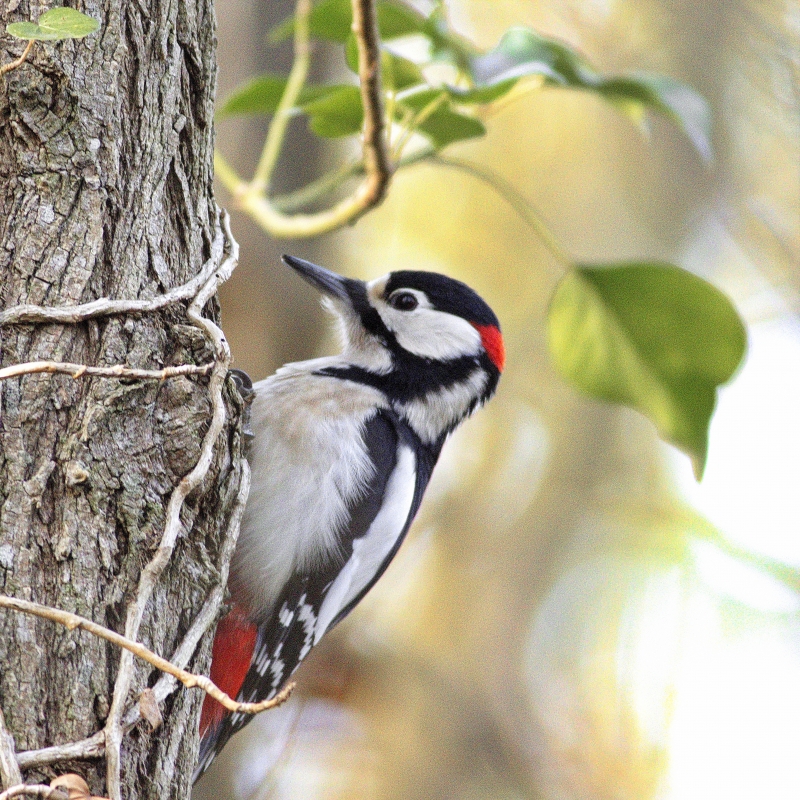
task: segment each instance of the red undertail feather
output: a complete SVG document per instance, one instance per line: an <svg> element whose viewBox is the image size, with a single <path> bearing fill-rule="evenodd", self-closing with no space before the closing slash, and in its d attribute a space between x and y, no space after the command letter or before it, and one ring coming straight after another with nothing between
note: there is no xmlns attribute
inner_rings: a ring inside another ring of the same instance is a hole
<svg viewBox="0 0 800 800"><path fill-rule="evenodd" d="M257 627L250 621L240 607L234 606L230 613L221 620L218 626L213 645L210 678L218 687L235 700L249 669L257 635ZM206 695L202 709L199 728L201 737L210 728L220 723L227 712L225 708L210 696Z"/></svg>
<svg viewBox="0 0 800 800"><path fill-rule="evenodd" d="M474 325L480 334L483 346L491 360L500 372L503 371L505 363L505 349L503 337L499 329L493 325Z"/></svg>

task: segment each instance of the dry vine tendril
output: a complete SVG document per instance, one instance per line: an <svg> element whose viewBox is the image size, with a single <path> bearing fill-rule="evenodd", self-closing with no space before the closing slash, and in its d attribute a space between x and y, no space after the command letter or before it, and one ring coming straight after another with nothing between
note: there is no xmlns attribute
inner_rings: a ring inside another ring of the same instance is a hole
<svg viewBox="0 0 800 800"><path fill-rule="evenodd" d="M23 785L20 771L69 759L95 758L105 754L107 759L107 793L112 800L121 800L120 751L123 735L142 718L138 702L126 710L133 670L134 654L165 673L151 691L156 702L162 702L182 682L185 686L201 688L231 710L252 714L283 703L292 691L292 685L267 704L238 703L226 695L207 678L184 670L198 643L218 615L227 581L227 568L222 569L218 582L170 661L158 656L136 640L144 613L155 586L168 563L180 530L180 514L185 498L202 482L211 466L215 444L224 426L226 415L222 394L230 361L230 352L220 327L202 315L202 309L224 281L229 278L238 260L238 247L230 231L228 214L220 212L210 257L191 281L149 301L102 299L78 306L57 308L18 306L0 313L0 326L18 323L74 323L105 316L153 311L192 298L185 315L211 345L215 361L204 365L183 365L157 370L133 370L120 365L101 367L53 362L33 362L10 367L0 372L0 379L40 372L61 372L75 377L92 376L134 379L161 379L187 374L208 375L213 414L195 467L175 486L168 503L164 532L154 556L142 571L135 599L128 607L124 636L69 612L0 595L0 608L44 617L72 629L81 628L123 648L111 708L104 729L84 740L35 751L15 753L13 743L0 716L0 773L7 788L0 798L31 794L46 797L65 796L59 788ZM228 563L249 487L249 469L245 461L239 463L239 490L228 525L222 553L222 564Z"/></svg>
<svg viewBox="0 0 800 800"><path fill-rule="evenodd" d="M227 568L249 488L249 468L245 460L236 465L239 489L231 512L221 554L223 566L217 583L170 661L159 656L137 641L140 626L154 589L170 559L180 531L180 515L185 499L206 478L213 461L214 447L226 421L223 393L230 362L230 352L221 329L201 311L231 274L238 260L238 247L230 231L228 215L219 213L210 257L192 280L150 300L113 300L106 298L75 306L59 307L20 305L0 312L0 325L27 324L71 324L128 313L149 313L188 300L186 315L191 324L200 331L213 353L213 361L205 364L183 364L156 369L136 369L120 364L104 366L48 361L15 364L0 370L0 381L35 374L67 374L74 379L95 377L125 380L163 380L180 376L207 376L212 412L197 463L177 484L170 495L162 537L151 561L143 568L134 600L128 605L124 636L96 623L63 610L0 595L0 608L35 615L65 625L68 629L81 628L123 649L105 727L85 740L17 754L0 709L0 777L6 790L0 793L0 800L25 795L51 798L90 799L88 787L79 776L59 776L50 786L24 783L21 770L70 759L96 758L105 754L107 794L111 800L121 800L121 745L124 734L142 718L142 705L137 702L128 708L135 654L164 673L147 695L151 705L149 718L158 714L158 705L175 690L179 681L188 687L200 687L230 710L253 714L285 702L294 687L289 686L269 703L237 703L205 677L184 670L204 634L217 618L227 580ZM100 28L97 20L65 6L47 11L35 22L18 22L7 25L7 33L28 42L20 56L0 68L0 77L18 68L28 59L37 41L56 41L87 36Z"/></svg>

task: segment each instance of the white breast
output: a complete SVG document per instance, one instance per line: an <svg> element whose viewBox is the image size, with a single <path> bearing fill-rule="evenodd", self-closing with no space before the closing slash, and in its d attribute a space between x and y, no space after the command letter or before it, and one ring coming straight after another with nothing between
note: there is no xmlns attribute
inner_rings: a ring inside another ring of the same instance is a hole
<svg viewBox="0 0 800 800"><path fill-rule="evenodd" d="M347 500L361 493L373 470L362 437L364 424L378 406L385 405L382 394L369 387L311 373L332 363L333 359L319 359L285 366L273 376L256 384L252 410L252 427L256 434L250 458L252 473L251 489L231 570L230 586L235 600L253 609L270 610L279 592L294 571L316 567L338 549L337 534L348 520Z"/></svg>
<svg viewBox="0 0 800 800"><path fill-rule="evenodd" d="M318 643L338 614L360 595L366 586L371 582L396 543L404 527L412 505L415 487L415 459L412 450L406 446L401 446L398 451L398 460L387 486L381 508L365 535L354 541L352 555L332 584L321 607L314 629L314 644Z"/></svg>

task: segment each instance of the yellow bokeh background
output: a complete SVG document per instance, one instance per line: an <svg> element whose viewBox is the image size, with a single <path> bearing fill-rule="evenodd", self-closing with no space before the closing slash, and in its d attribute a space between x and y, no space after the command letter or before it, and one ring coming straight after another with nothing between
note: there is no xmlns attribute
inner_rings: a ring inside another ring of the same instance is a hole
<svg viewBox="0 0 800 800"><path fill-rule="evenodd" d="M705 165L681 131L665 119L651 119L646 131L587 93L548 90L520 93L486 120L489 136L445 151L501 174L537 208L563 246L581 262L668 259L711 280L730 295L748 324L751 351L741 372L721 394L705 480L695 485L687 458L659 442L651 424L633 412L582 398L558 377L547 357L544 326L547 304L561 271L535 234L496 191L461 170L421 165L399 172L384 203L350 229L310 242L272 242L239 212L233 216L243 261L222 295L223 322L238 366L260 380L284 362L331 352L336 343L314 293L278 262L282 251L306 257L347 275L370 278L401 268L438 270L470 283L496 310L503 327L509 358L496 398L456 433L446 447L411 535L383 579L355 612L320 645L297 674L299 689L287 707L262 715L237 736L196 790L196 798L390 800L541 798L545 800L789 800L800 797L800 515L798 453L800 449L800 14L794 2L753 2L459 0L446 3L453 27L486 49L511 25L527 25L577 46L603 72L658 71L691 84L707 98L712 109L714 162ZM266 47L266 30L291 11L288 4L219 0L220 96L260 71L286 69L289 53ZM297 121L277 180L290 189L342 158L342 150L316 144ZM243 175L253 171L266 122L244 119L220 124L217 143ZM316 55L317 78L340 67L324 48Z"/></svg>

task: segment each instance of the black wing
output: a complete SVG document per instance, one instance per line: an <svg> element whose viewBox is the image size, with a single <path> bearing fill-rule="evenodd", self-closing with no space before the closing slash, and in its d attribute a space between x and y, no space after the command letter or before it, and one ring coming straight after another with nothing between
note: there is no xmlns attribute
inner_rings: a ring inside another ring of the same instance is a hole
<svg viewBox="0 0 800 800"><path fill-rule="evenodd" d="M384 502L388 484L397 466L400 448L405 446L415 454L415 483L409 512L388 552L378 568L353 599L340 609L326 629L330 629L348 614L381 576L399 548L417 512L441 447L425 447L407 425L391 411L381 410L365 426L364 439L370 460L375 466L374 475L361 496L349 510L349 522L343 534L340 556L313 572L296 573L287 583L269 618L258 621L258 634L250 666L237 699L246 702L257 702L274 697L313 647L320 610L334 581L353 555L354 544L366 536ZM250 722L251 715L234 713L226 715L220 723L206 732L201 742L199 759L194 781L204 772L231 736Z"/></svg>

